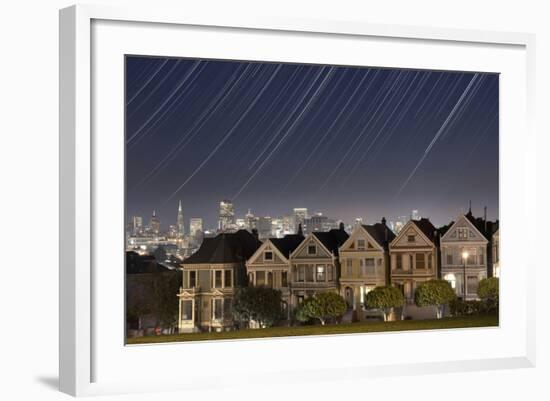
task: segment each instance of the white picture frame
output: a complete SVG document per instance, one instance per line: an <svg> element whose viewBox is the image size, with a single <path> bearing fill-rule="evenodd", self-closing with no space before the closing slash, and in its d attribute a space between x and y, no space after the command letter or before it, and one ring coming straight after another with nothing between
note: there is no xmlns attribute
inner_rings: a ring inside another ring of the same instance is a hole
<svg viewBox="0 0 550 401"><path fill-rule="evenodd" d="M93 25L99 21L150 24L160 27L158 35L163 35L162 29L173 27L198 27L250 34L256 32L313 37L329 40L336 37L345 40L367 38L382 39L389 42L403 40L441 45L456 44L464 48L489 46L518 49L518 59L526 64L517 67L526 75L516 77L515 85L526 95L514 100L526 110L505 109L511 113L522 113L515 122L516 134L523 133L521 142L508 143L515 149L501 148L501 198L510 199L509 206L522 207L517 219L536 216L534 197L535 189L535 134L532 126L534 107L534 35L521 33L493 32L408 26L371 24L360 21L329 21L266 17L230 19L213 12L207 15L187 15L181 10L169 10L152 7L115 8L102 5L79 5L60 10L60 390L75 396L127 392L196 389L207 383L205 375L188 368L184 380L156 377L149 381L124 379L118 380L112 375L103 380L96 358L113 363L105 354L104 338L96 336L95 327L104 318L94 301L94 292L101 283L101 276L94 274L93 267L102 256L94 252L94 233L97 229L101 211L95 195L101 183L96 180L98 154L103 148L93 138L94 112L92 77L97 64L94 55L103 41L93 42ZM351 365L338 360L331 361L330 368L316 361L299 369L301 380L324 380L353 377L360 381L370 377L416 373L449 372L535 366L534 252L527 252L521 272L503 273L502 293L506 295L506 276L518 286L517 295L521 300L514 310L520 321L518 332L510 334L518 344L511 352L478 352L461 359L447 359L443 352L440 359L419 360L413 355L405 362L356 361ZM316 341L330 342L331 346L339 347L342 335L311 338L243 341L210 343L210 348L234 357L241 352L260 353L275 358L277 351L268 342L291 347L300 346L307 355L309 343ZM131 358L163 359L173 350L190 354L204 350L204 344L174 344L131 348ZM500 329L463 330L464 337L473 343L493 330L513 330L507 316L514 306L503 301ZM514 241L514 223L504 218L501 233L503 266L521 256L506 251L506 244ZM522 184L525 195L509 196L502 177ZM218 387L233 386L231 379L214 370L210 374ZM284 380L295 381L294 370L273 370L268 372ZM509 169L511 150L516 151L522 163L515 170ZM391 333L413 340L439 333ZM377 341L388 334L370 335L371 341ZM105 156L122 162L123 154ZM502 91L501 102L511 95L509 91ZM362 335L356 335L347 342L360 340ZM120 336L120 346L124 347L121 333L115 334Z"/></svg>

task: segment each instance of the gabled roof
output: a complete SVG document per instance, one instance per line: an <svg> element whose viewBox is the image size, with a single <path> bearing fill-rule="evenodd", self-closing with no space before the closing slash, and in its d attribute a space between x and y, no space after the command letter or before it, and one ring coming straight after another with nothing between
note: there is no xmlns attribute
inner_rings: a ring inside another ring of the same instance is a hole
<svg viewBox="0 0 550 401"><path fill-rule="evenodd" d="M430 241L434 242L435 238L435 233L436 229L434 225L431 223L429 219L425 218L421 218L420 220L411 220L413 224L415 224Z"/></svg>
<svg viewBox="0 0 550 401"><path fill-rule="evenodd" d="M450 223L450 227L444 231L440 239L442 242L449 241L449 235L452 235L453 229L456 225L462 221L465 221L483 240L488 241L489 239L484 232L486 230L480 230L471 218L471 213L467 213L470 214L470 218L466 215L462 215L457 218L455 222Z"/></svg>
<svg viewBox="0 0 550 401"><path fill-rule="evenodd" d="M305 238L303 235L297 234L290 234L285 236L282 238L270 238L269 240L281 253L284 257L288 258L293 251L300 245Z"/></svg>
<svg viewBox="0 0 550 401"><path fill-rule="evenodd" d="M468 221L472 223L475 227L486 239L491 240L493 234L498 228L499 223L498 220L496 222L488 221L481 217L474 217L470 210L468 213L464 215Z"/></svg>
<svg viewBox="0 0 550 401"><path fill-rule="evenodd" d="M213 238L204 238L200 248L192 255L183 261L183 264L227 263L235 263L244 262L254 254L261 244L258 239L246 230L240 230L234 233L222 233Z"/></svg>
<svg viewBox="0 0 550 401"><path fill-rule="evenodd" d="M338 248L347 240L349 236L344 230L340 229L332 229L327 232L316 232L318 231L312 233L325 247L328 251L332 253L336 256L338 256Z"/></svg>
<svg viewBox="0 0 550 401"><path fill-rule="evenodd" d="M387 249L390 242L395 238L395 234L389 228L386 224L376 223L372 225L361 225L369 234L379 245L385 249Z"/></svg>

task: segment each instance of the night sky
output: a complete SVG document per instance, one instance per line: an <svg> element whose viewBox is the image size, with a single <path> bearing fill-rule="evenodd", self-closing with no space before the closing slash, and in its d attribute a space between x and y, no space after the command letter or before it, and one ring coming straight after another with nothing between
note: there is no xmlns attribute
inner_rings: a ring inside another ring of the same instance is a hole
<svg viewBox="0 0 550 401"><path fill-rule="evenodd" d="M237 217L242 217L250 207L255 215L276 217L291 213L293 207L307 207L310 214L317 212L351 223L359 216L367 223L409 215L414 208L437 225L446 224L467 208L471 199L473 215L482 215L486 205L490 219L498 219L498 112L499 82L497 74L429 71L278 63L225 61L127 56L126 61L126 176L127 216L140 215L146 223L155 208L164 228L176 222L178 200L182 200L187 232L190 217L203 217L206 228L216 228L219 200L228 199L234 202Z"/></svg>

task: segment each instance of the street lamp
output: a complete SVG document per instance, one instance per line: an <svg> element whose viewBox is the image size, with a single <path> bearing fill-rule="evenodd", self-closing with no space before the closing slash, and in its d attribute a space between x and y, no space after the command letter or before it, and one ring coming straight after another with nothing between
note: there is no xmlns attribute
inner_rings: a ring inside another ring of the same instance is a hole
<svg viewBox="0 0 550 401"><path fill-rule="evenodd" d="M463 299L465 302L466 298L466 262L469 255L467 251L463 251L462 253L463 263Z"/></svg>

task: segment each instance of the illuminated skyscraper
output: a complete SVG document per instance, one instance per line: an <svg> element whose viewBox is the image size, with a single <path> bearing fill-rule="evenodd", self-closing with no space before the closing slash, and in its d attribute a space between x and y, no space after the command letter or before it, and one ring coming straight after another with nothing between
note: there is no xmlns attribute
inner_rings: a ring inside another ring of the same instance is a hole
<svg viewBox="0 0 550 401"><path fill-rule="evenodd" d="M137 235L141 234L143 230L143 220L141 216L133 216L132 219L132 232L134 236Z"/></svg>
<svg viewBox="0 0 550 401"><path fill-rule="evenodd" d="M190 236L194 238L198 237L197 236L202 234L203 230L203 222L202 218L191 218L190 221Z"/></svg>
<svg viewBox="0 0 550 401"><path fill-rule="evenodd" d="M184 222L184 218L183 213L181 200L180 199L179 204L177 218L177 234L178 238L183 238L185 233Z"/></svg>
<svg viewBox="0 0 550 401"><path fill-rule="evenodd" d="M295 208L293 209L294 219L294 230L297 231L300 224L304 227L305 220L308 218L308 209L306 208Z"/></svg>
<svg viewBox="0 0 550 401"><path fill-rule="evenodd" d="M219 220L218 229L221 231L227 231L235 229L234 218L234 206L232 202L228 200L221 200L219 207Z"/></svg>
<svg viewBox="0 0 550 401"><path fill-rule="evenodd" d="M152 232L152 233L157 234L161 233L160 232L160 221L156 214L156 210L153 210L153 213L150 220L150 224L149 225Z"/></svg>

